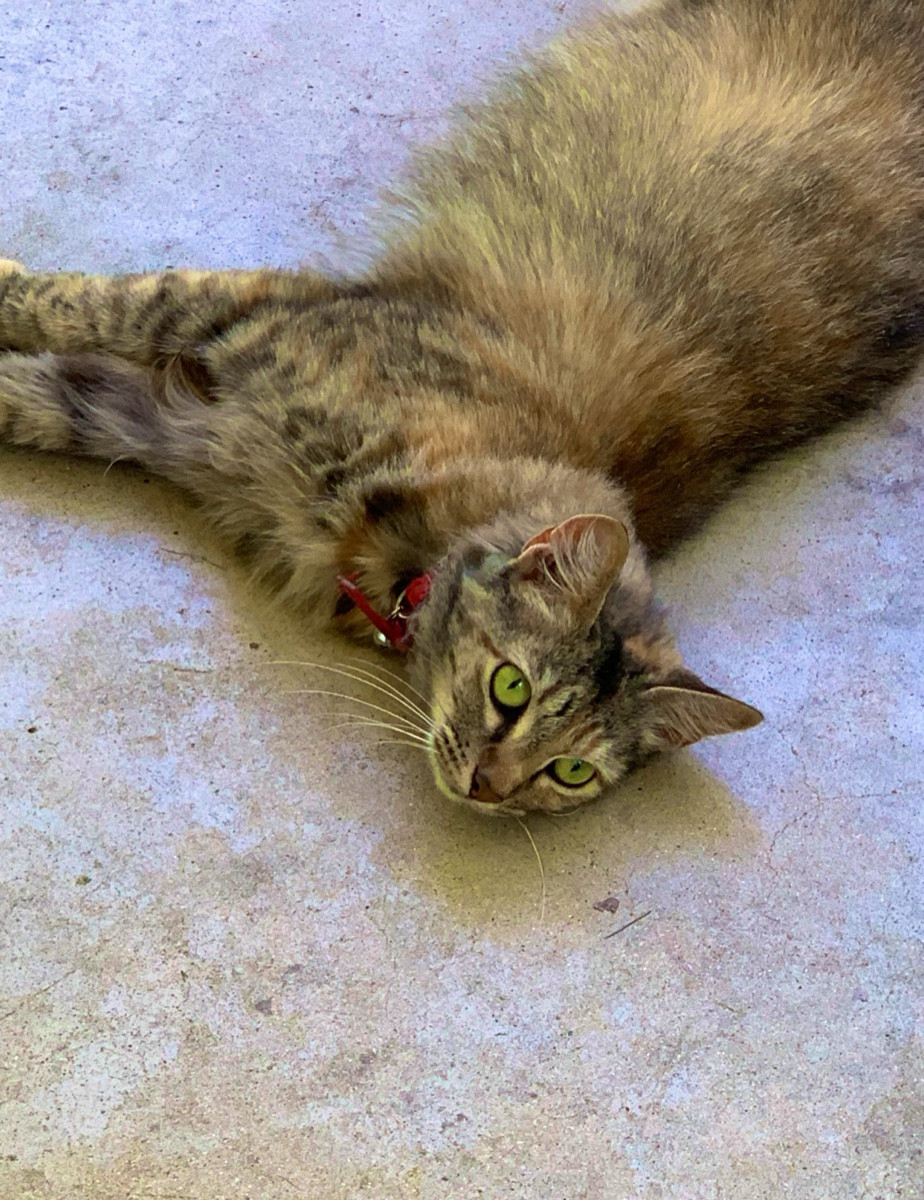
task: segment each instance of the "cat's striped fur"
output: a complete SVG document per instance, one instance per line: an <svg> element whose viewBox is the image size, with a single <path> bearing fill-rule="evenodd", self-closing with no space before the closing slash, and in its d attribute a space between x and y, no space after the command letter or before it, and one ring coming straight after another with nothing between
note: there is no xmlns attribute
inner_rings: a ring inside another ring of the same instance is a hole
<svg viewBox="0 0 924 1200"><path fill-rule="evenodd" d="M655 749L754 724L757 711L712 691L684 669L651 595L644 553L665 551L731 490L747 466L863 408L912 369L924 338L924 4L917 0L666 0L630 16L606 15L560 41L469 116L449 142L423 155L408 194L408 211L365 278L342 281L303 272L180 272L114 279L29 274L10 265L0 285L0 432L19 445L137 460L191 490L262 575L305 612L357 633L367 627L337 592L336 575L355 573L382 610L420 571L437 568L430 599L415 617L414 683L431 701L431 758L442 790L492 811L556 810L589 798ZM524 711L503 711L491 693L495 670L514 662L533 687ZM548 768L562 758L592 761L597 774L582 787L565 787Z"/></svg>

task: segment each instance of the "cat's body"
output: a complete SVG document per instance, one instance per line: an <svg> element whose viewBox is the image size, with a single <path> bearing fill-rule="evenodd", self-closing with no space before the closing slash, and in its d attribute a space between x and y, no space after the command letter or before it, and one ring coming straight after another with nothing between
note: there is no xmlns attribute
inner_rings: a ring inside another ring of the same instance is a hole
<svg viewBox="0 0 924 1200"><path fill-rule="evenodd" d="M377 609L388 611L409 580L431 571L430 596L410 618L412 679L429 702L431 756L438 783L449 795L498 812L565 808L592 796L654 750L755 723L757 711L708 689L684 669L652 598L644 551L661 552L692 528L752 463L863 408L914 366L924 339L924 4L911 0L673 0L628 17L606 16L556 45L421 162L406 219L366 278L340 283L306 273L183 273L112 280L7 273L0 288L0 374L0 433L17 444L138 460L190 489L261 572L304 611L358 633L370 628L336 581L354 574Z"/></svg>

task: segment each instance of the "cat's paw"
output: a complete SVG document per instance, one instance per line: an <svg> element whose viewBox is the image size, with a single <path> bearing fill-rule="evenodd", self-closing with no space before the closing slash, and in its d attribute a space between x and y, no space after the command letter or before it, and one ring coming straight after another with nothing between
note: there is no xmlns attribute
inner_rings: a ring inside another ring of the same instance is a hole
<svg viewBox="0 0 924 1200"><path fill-rule="evenodd" d="M0 259L0 277L11 274L23 273L27 270L22 264L14 260L4 259Z"/></svg>

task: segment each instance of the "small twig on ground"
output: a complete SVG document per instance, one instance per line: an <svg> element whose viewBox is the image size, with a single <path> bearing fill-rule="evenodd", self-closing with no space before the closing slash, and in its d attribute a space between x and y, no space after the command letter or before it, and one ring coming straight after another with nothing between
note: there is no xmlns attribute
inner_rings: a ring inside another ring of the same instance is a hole
<svg viewBox="0 0 924 1200"><path fill-rule="evenodd" d="M621 933L650 915L653 910L648 910L624 924L615 930L605 935L604 940L611 938Z"/></svg>

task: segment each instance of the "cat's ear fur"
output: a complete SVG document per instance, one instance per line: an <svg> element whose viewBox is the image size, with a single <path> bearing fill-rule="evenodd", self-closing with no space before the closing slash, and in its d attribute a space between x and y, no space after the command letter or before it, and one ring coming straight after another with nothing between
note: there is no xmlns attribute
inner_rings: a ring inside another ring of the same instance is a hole
<svg viewBox="0 0 924 1200"><path fill-rule="evenodd" d="M665 750L690 745L705 737L744 730L760 723L764 717L759 710L708 686L692 672L683 669L672 672L668 678L646 689L642 696L646 732L644 740L650 750Z"/></svg>
<svg viewBox="0 0 924 1200"><path fill-rule="evenodd" d="M547 600L564 598L581 619L592 625L609 590L619 577L629 551L629 538L625 526L614 518L596 514L580 514L546 529L528 540L510 566L511 578L545 589Z"/></svg>

